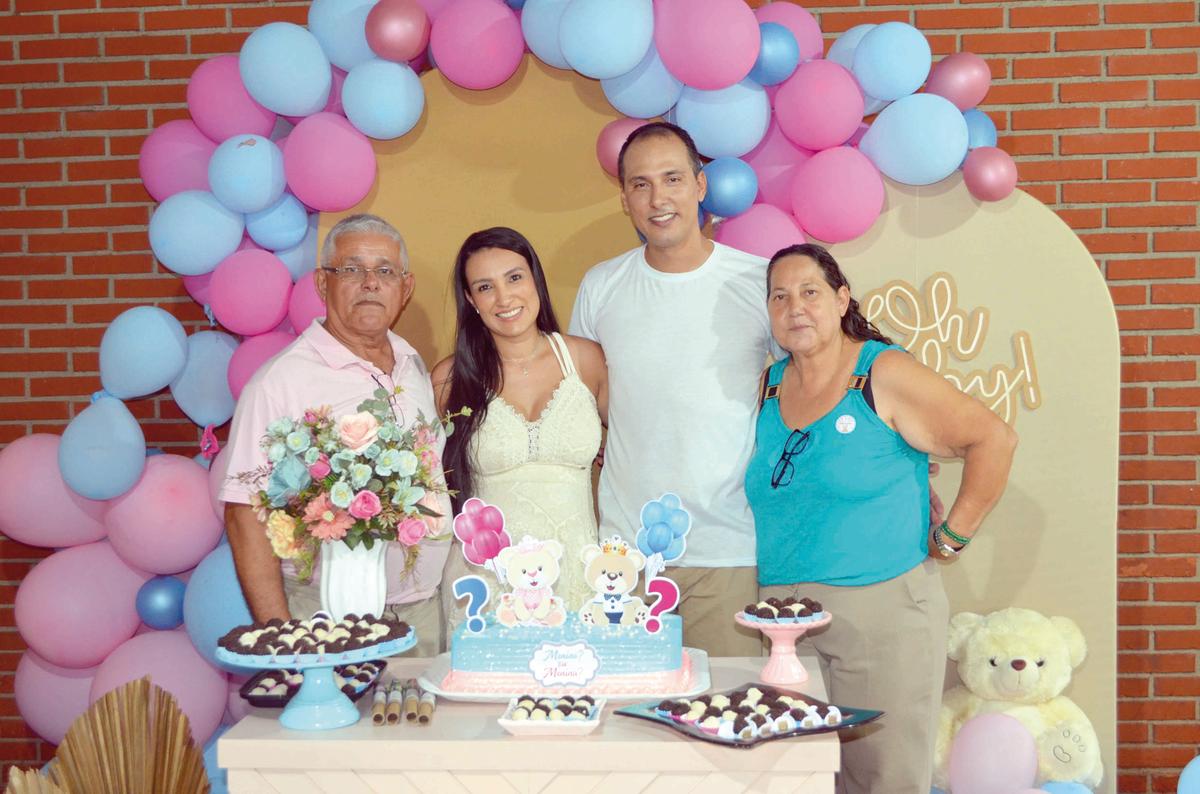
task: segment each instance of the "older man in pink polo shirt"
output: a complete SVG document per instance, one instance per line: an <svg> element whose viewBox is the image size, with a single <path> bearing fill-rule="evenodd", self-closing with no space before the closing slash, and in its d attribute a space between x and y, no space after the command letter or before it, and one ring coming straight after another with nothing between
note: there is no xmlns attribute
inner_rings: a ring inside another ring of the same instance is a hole
<svg viewBox="0 0 1200 794"><path fill-rule="evenodd" d="M352 412L378 388L402 391L393 398L393 411L403 427L421 415L430 420L437 414L427 368L414 348L390 330L415 290L415 278L408 268L406 247L397 229L374 215L353 215L334 225L323 245L315 283L326 304L327 317L315 320L292 344L258 370L242 392L231 426L228 473L252 471L268 462L258 442L272 420L300 415L308 408L329 404L335 416ZM218 495L226 503L225 518L239 579L255 620L308 616L320 607L319 582L300 583L290 563L282 564L273 552L264 527L250 506L253 489L227 477ZM393 544L387 555L388 603L400 618L416 628L419 656L440 652L442 621L436 592L450 544L423 540L415 568L405 575L403 546ZM441 496L439 513L450 516L449 498Z"/></svg>

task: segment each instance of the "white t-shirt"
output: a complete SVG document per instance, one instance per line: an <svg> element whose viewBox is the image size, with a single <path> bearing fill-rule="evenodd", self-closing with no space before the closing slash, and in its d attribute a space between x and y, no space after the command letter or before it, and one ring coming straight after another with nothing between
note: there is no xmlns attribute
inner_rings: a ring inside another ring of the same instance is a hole
<svg viewBox="0 0 1200 794"><path fill-rule="evenodd" d="M644 246L591 268L582 281L571 320L570 332L602 344L609 368L609 430L599 488L601 536L619 534L631 543L639 526L641 506L669 491L678 495L693 519L684 556L670 564L694 567L752 566L756 562L754 521L744 492L744 472L753 451L759 377L773 349L766 303L765 260L714 242L714 251L699 269L679 274L658 272L646 262Z"/></svg>

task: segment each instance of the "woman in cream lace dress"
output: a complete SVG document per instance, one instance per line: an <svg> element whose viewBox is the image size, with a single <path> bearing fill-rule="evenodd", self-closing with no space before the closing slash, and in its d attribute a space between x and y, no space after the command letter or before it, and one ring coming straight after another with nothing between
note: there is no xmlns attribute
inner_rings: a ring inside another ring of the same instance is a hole
<svg viewBox="0 0 1200 794"><path fill-rule="evenodd" d="M590 471L601 443L601 427L607 412L607 372L601 347L589 340L561 335L550 301L541 264L529 241L513 229L496 227L471 234L463 244L456 259L454 284L457 312L455 354L438 363L431 374L440 411L472 408L470 417L457 418L442 461L455 496L456 513L467 498L476 497L503 510L509 535L516 544L525 536L562 543L561 572L553 590L572 613L594 594L584 581L581 548L598 540ZM456 540L442 580L451 631L463 619L465 603L454 601L449 585L460 576L471 572L486 577L493 586L492 607L505 587L498 589L493 573L467 564Z"/></svg>

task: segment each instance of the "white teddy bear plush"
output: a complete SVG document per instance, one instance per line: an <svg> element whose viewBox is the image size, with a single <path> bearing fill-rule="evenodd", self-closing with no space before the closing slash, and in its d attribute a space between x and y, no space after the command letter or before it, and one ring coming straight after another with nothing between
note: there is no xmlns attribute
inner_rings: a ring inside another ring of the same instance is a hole
<svg viewBox="0 0 1200 794"><path fill-rule="evenodd" d="M958 673L964 685L953 688L944 694L935 753L935 785L947 789L947 765L952 741L963 723L981 713L999 712L1014 717L1032 733L1038 749L1038 784L1050 781L1077 782L1094 789L1102 779L1103 769L1098 738L1089 719L1071 699L1061 694L1086 656L1086 644L1079 626L1067 617L1047 617L1029 609L1007 608L985 616L969 612L959 613L950 621L948 658L958 663Z"/></svg>

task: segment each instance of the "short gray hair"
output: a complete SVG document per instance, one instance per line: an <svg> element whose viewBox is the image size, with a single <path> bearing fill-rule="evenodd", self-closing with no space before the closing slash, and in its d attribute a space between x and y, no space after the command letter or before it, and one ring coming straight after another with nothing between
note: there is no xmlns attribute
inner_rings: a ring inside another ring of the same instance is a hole
<svg viewBox="0 0 1200 794"><path fill-rule="evenodd" d="M407 247L401 234L391 223L374 214L361 213L348 216L337 222L331 229L324 241L321 252L320 267L328 267L336 247L337 240L344 234L378 234L388 237L398 244L400 251L402 270L407 273L409 266Z"/></svg>

